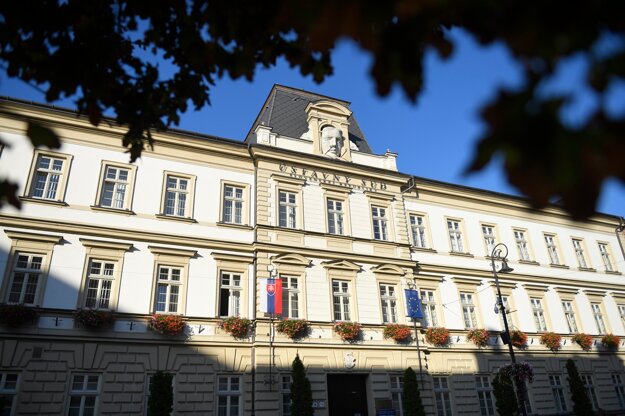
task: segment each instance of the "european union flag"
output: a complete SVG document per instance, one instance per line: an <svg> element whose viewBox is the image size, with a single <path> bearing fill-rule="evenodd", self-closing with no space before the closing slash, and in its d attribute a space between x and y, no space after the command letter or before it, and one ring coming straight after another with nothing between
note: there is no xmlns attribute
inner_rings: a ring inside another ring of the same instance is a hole
<svg viewBox="0 0 625 416"><path fill-rule="evenodd" d="M420 298L417 290L411 289L405 289L406 302L407 308L407 316L413 319L422 319L423 317Z"/></svg>

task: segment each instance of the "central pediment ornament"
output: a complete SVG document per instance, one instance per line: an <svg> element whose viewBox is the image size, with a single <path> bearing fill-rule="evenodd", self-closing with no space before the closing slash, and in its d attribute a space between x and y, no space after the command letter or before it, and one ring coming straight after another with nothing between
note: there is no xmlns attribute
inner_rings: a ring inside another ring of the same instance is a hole
<svg viewBox="0 0 625 416"><path fill-rule="evenodd" d="M323 262L321 265L327 269L336 269L354 271L358 272L362 270L361 266L355 263L345 260L337 260L333 261Z"/></svg>

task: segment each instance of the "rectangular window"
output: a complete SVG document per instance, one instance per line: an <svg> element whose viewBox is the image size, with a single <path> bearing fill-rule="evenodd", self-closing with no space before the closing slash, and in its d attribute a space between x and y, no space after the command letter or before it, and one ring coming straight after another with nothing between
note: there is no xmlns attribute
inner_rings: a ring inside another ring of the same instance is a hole
<svg viewBox="0 0 625 416"><path fill-rule="evenodd" d="M476 310L472 294L468 293L460 293L460 297L462 308L464 323L466 329L477 328L478 326L476 315Z"/></svg>
<svg viewBox="0 0 625 416"><path fill-rule="evenodd" d="M390 375L390 387L392 403L392 406L398 416L403 415L403 404L402 400L403 390L403 377L400 375Z"/></svg>
<svg viewBox="0 0 625 416"><path fill-rule="evenodd" d="M371 209L372 215L373 227L374 239L379 240L388 240L387 220L386 213L386 209L382 207L372 206Z"/></svg>
<svg viewBox="0 0 625 416"><path fill-rule="evenodd" d="M299 303L298 298L299 294L298 281L298 277L289 277L281 276L283 294L282 292L282 317L295 319L299 318L298 307Z"/></svg>
<svg viewBox="0 0 625 416"><path fill-rule="evenodd" d="M16 253L15 260L8 296L8 303L19 303L27 305L34 305L38 298L38 290L40 282L42 279L42 268L44 256L35 254L21 253Z"/></svg>
<svg viewBox="0 0 625 416"><path fill-rule="evenodd" d="M222 376L218 376L218 416L239 416L241 412L241 381L239 376Z"/></svg>
<svg viewBox="0 0 625 416"><path fill-rule="evenodd" d="M350 303L349 286L349 282L345 281L337 280L332 280L333 301L334 313L334 321L350 321Z"/></svg>
<svg viewBox="0 0 625 416"><path fill-rule="evenodd" d="M166 181L165 204L162 214L170 216L187 217L188 208L189 192L190 188L188 178L179 177L171 175L166 175Z"/></svg>
<svg viewBox="0 0 625 416"><path fill-rule="evenodd" d="M483 416L495 416L496 414L493 397L492 388L488 376L476 376L475 379L476 386L480 407L480 414Z"/></svg>
<svg viewBox="0 0 625 416"><path fill-rule="evenodd" d="M510 312L509 300L507 296L502 296L501 298L504 309L508 323L509 327L511 326L511 321L509 316L508 315ZM500 310L498 305L498 313L500 321L500 324L502 331L505 330L504 319L504 317Z"/></svg>
<svg viewBox="0 0 625 416"><path fill-rule="evenodd" d="M541 299L535 298L531 298L530 300L535 324L537 332L546 332L547 330L546 322L542 305Z"/></svg>
<svg viewBox="0 0 625 416"><path fill-rule="evenodd" d="M279 226L289 228L297 228L297 217L296 219L297 204L296 202L297 194L293 192L281 191L279 193Z"/></svg>
<svg viewBox="0 0 625 416"><path fill-rule="evenodd" d="M556 265L560 265L559 257L554 235L549 235L545 234L544 236L546 245L548 252L551 264Z"/></svg>
<svg viewBox="0 0 625 416"><path fill-rule="evenodd" d="M96 404L98 393L100 375L73 375L70 394L70 400L68 416L93 416L97 414L96 409Z"/></svg>
<svg viewBox="0 0 625 416"><path fill-rule="evenodd" d="M240 316L240 312L242 289L242 278L240 274L225 272L221 272L220 303L219 316L225 317L232 316Z"/></svg>
<svg viewBox="0 0 625 416"><path fill-rule="evenodd" d="M433 382L435 398L436 407L438 416L453 416L450 391L448 384L448 377L433 377Z"/></svg>
<svg viewBox="0 0 625 416"><path fill-rule="evenodd" d="M608 245L605 243L598 243L598 246L602 259L605 269L608 272L613 272L614 270L610 256Z"/></svg>
<svg viewBox="0 0 625 416"><path fill-rule="evenodd" d="M621 322L624 328L625 328L625 305L617 305Z"/></svg>
<svg viewBox="0 0 625 416"><path fill-rule="evenodd" d="M383 323L397 323L397 302L395 290L395 286L386 284L380 284L380 293L382 313Z"/></svg>
<svg viewBox="0 0 625 416"><path fill-rule="evenodd" d="M111 296L111 292L114 280L115 264L116 263L91 259L89 261L87 279L85 303L85 308L102 309L108 309Z"/></svg>
<svg viewBox="0 0 625 416"><path fill-rule="evenodd" d="M126 197L129 184L130 170L114 166L106 166L101 191L99 204L100 206L118 209L127 209Z"/></svg>
<svg viewBox="0 0 625 416"><path fill-rule="evenodd" d="M592 375L586 374L582 374L581 376L584 387L588 396L591 401L592 406L593 410L599 409L599 405L598 400L595 389L593 380Z"/></svg>
<svg viewBox="0 0 625 416"><path fill-rule="evenodd" d="M281 378L281 385L282 407L282 416L291 416L291 402L290 391L291 377L288 375L284 376L284 374Z"/></svg>
<svg viewBox="0 0 625 416"><path fill-rule="evenodd" d="M425 221L424 217L419 215L410 215L410 223L412 236L412 240L415 247L426 248L427 246L426 238Z"/></svg>
<svg viewBox="0 0 625 416"><path fill-rule="evenodd" d="M15 404L15 399L17 391L18 373L0 373L0 399L3 405L2 412L2 416L10 416L13 412Z"/></svg>
<svg viewBox="0 0 625 416"><path fill-rule="evenodd" d="M606 329L601 310L600 305L601 304L595 303L591 303L591 307L596 325L597 326L597 330L599 334L604 334L606 333Z"/></svg>
<svg viewBox="0 0 625 416"><path fill-rule="evenodd" d="M234 224L243 224L243 220L244 188L226 184L224 187L223 214L223 222Z"/></svg>
<svg viewBox="0 0 625 416"><path fill-rule="evenodd" d="M327 199L327 206L328 228L328 232L331 234L344 235L344 220L343 201L332 199Z"/></svg>
<svg viewBox="0 0 625 416"><path fill-rule="evenodd" d="M66 179L64 176L64 164L67 163L67 159L62 157L55 157L43 154L39 154L37 157L34 174L31 187L30 197L51 200L62 200L61 190Z"/></svg>
<svg viewBox="0 0 625 416"><path fill-rule="evenodd" d="M420 293L422 305L423 314L424 318L424 325L427 327L435 327L439 326L436 310L436 303L434 295L434 291L430 290L421 290Z"/></svg>
<svg viewBox="0 0 625 416"><path fill-rule="evenodd" d="M451 245L451 251L454 252L460 252L460 253L464 252L460 222L455 220L447 220L448 231Z"/></svg>
<svg viewBox="0 0 625 416"><path fill-rule="evenodd" d="M487 256L490 256L496 243L495 239L494 228L493 226L483 225L482 226L482 230Z"/></svg>
<svg viewBox="0 0 625 416"><path fill-rule="evenodd" d="M515 241L519 256L519 259L525 261L530 261L531 259L529 253L528 244L525 237L525 232L521 230L514 230Z"/></svg>
<svg viewBox="0 0 625 416"><path fill-rule="evenodd" d="M566 402L563 388L560 375L549 375L549 381L555 406L557 412L566 412L567 410Z"/></svg>
<svg viewBox="0 0 625 416"><path fill-rule="evenodd" d="M569 333L578 333L578 327L577 327L575 315L572 302L570 301L562 301L562 305Z"/></svg>
<svg viewBox="0 0 625 416"><path fill-rule="evenodd" d="M611 374L612 382L614 388L615 394L617 398L619 406L619 409L625 409L625 392L622 378L620 374Z"/></svg>
<svg viewBox="0 0 625 416"><path fill-rule="evenodd" d="M573 239L572 241L576 256L578 263L579 268L588 268L584 253L584 250L582 244L582 240L578 239Z"/></svg>
<svg viewBox="0 0 625 416"><path fill-rule="evenodd" d="M173 313L177 313L179 308L179 303L182 281L181 282L182 269L168 266L158 266L158 274L155 305L155 312Z"/></svg>

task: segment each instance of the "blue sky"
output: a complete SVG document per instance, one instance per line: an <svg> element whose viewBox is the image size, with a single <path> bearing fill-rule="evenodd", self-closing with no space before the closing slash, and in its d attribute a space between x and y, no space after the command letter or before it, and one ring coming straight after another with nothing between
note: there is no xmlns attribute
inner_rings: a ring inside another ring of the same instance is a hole
<svg viewBox="0 0 625 416"><path fill-rule="evenodd" d="M467 176L462 173L472 157L477 138L484 127L479 118L479 109L496 95L498 87L519 85L521 78L520 72L503 47L496 45L483 49L463 33L455 32L451 35L459 42L451 60L441 61L433 52L426 58L425 89L415 105L409 102L397 87L389 97L380 98L376 95L374 85L368 74L371 60L352 43L346 41L339 44L332 58L336 73L318 86L308 77L302 77L297 69L292 69L284 62L279 62L276 68L259 70L253 82L226 78L219 80L211 90L211 104L197 112L189 111L181 117L179 128L234 139L243 140L273 84L277 83L351 101L351 107L374 153L382 153L387 149L398 153L398 167L402 172L442 181L511 194L519 194L507 182L499 163L491 164L485 171ZM599 211L625 217L625 186L614 180L606 185L598 207ZM43 102L43 95L35 89L0 72L0 95L4 95ZM571 62L556 85L578 85L581 62ZM567 110L567 118L576 119L592 104L592 100L580 99ZM63 106L72 107L72 100L67 100L56 103Z"/></svg>

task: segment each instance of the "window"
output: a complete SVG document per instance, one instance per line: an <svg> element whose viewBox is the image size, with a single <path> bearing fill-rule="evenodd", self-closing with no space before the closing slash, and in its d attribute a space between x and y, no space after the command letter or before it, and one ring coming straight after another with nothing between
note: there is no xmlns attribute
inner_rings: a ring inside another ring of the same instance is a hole
<svg viewBox="0 0 625 416"><path fill-rule="evenodd" d="M613 387L614 385L615 394L618 400L619 405L619 409L625 409L625 392L623 382L620 374L612 374L611 376Z"/></svg>
<svg viewBox="0 0 625 416"><path fill-rule="evenodd" d="M98 206L117 209L129 209L131 192L131 176L135 170L133 169L110 165L105 165L101 185L98 202Z"/></svg>
<svg viewBox="0 0 625 416"><path fill-rule="evenodd" d="M549 375L549 383L551 387L552 395L554 400L555 406L557 412L566 412L567 410L566 402L563 388L560 375Z"/></svg>
<svg viewBox="0 0 625 416"><path fill-rule="evenodd" d="M297 204L296 202L297 198L297 194L293 192L283 191L279 191L279 226L289 228L297 228L297 216L296 218Z"/></svg>
<svg viewBox="0 0 625 416"><path fill-rule="evenodd" d="M487 256L490 256L496 243L495 238L494 231L494 227L492 226L486 225L482 225L482 230Z"/></svg>
<svg viewBox="0 0 625 416"><path fill-rule="evenodd" d="M393 408L399 416L403 415L403 403L402 399L403 391L403 377L400 375L390 375L390 387L392 403Z"/></svg>
<svg viewBox="0 0 625 416"><path fill-rule="evenodd" d="M493 391L488 376L476 376L475 380L477 391L480 407L480 414L483 416L496 416L492 391Z"/></svg>
<svg viewBox="0 0 625 416"><path fill-rule="evenodd" d="M63 201L71 156L61 154L44 152L37 150L35 153L35 163L33 167L27 188L28 190L28 196L36 199L56 201Z"/></svg>
<svg viewBox="0 0 625 416"><path fill-rule="evenodd" d="M436 303L434 295L434 291L430 290L421 290L420 294L421 298L423 315L425 320L424 325L427 327L435 327L439 326L436 310Z"/></svg>
<svg viewBox="0 0 625 416"><path fill-rule="evenodd" d="M621 322L624 328L625 328L625 305L620 304L618 305L617 305Z"/></svg>
<svg viewBox="0 0 625 416"><path fill-rule="evenodd" d="M333 301L334 313L334 321L350 321L350 306L349 283L346 281L336 280L332 280Z"/></svg>
<svg viewBox="0 0 625 416"><path fill-rule="evenodd" d="M0 373L0 400L3 403L2 416L9 416L12 414L15 403L15 397L17 392L18 374L16 373Z"/></svg>
<svg viewBox="0 0 625 416"><path fill-rule="evenodd" d="M343 201L332 199L327 199L327 206L328 228L328 232L331 234L344 235L344 222Z"/></svg>
<svg viewBox="0 0 625 416"><path fill-rule="evenodd" d="M593 410L597 410L599 407L598 400L595 389L593 381L592 375L586 374L582 374L581 377L587 394L591 401L592 406Z"/></svg>
<svg viewBox="0 0 625 416"><path fill-rule="evenodd" d="M242 278L240 274L226 272L222 272L221 276L220 301L219 316L225 317L230 316L240 316L241 299L242 289Z"/></svg>
<svg viewBox="0 0 625 416"><path fill-rule="evenodd" d="M582 245L582 240L578 239L573 239L572 241L579 267L584 269L588 268L584 253L584 251Z"/></svg>
<svg viewBox="0 0 625 416"><path fill-rule="evenodd" d="M460 222L455 220L447 220L447 223L452 252L460 252L460 253L464 252Z"/></svg>
<svg viewBox="0 0 625 416"><path fill-rule="evenodd" d="M544 312L541 299L537 298L531 298L530 300L535 324L537 332L547 332L547 327L545 319Z"/></svg>
<svg viewBox="0 0 625 416"><path fill-rule="evenodd" d="M223 223L239 224L243 224L244 188L227 184L224 185L223 210Z"/></svg>
<svg viewBox="0 0 625 416"><path fill-rule="evenodd" d="M473 301L473 297L472 294L466 293L460 293L460 297L462 308L464 323L466 329L477 328L478 326L475 309L475 305Z"/></svg>
<svg viewBox="0 0 625 416"><path fill-rule="evenodd" d="M572 302L570 301L562 301L562 305L569 333L578 333L578 328L576 322L575 315Z"/></svg>
<svg viewBox="0 0 625 416"><path fill-rule="evenodd" d="M438 416L453 416L450 394L450 390L448 386L448 377L433 377L433 381L435 398L437 413Z"/></svg>
<svg viewBox="0 0 625 416"><path fill-rule="evenodd" d="M425 231L425 217L418 215L410 215L410 223L412 236L412 240L415 247L426 248L427 246Z"/></svg>
<svg viewBox="0 0 625 416"><path fill-rule="evenodd" d="M521 230L514 229L514 235L515 241L519 256L519 259L525 261L530 261L530 257L529 253L528 244L525 237L525 232Z"/></svg>
<svg viewBox="0 0 625 416"><path fill-rule="evenodd" d="M290 389L291 379L290 375L283 375L281 378L281 385L282 407L282 416L291 416L291 404Z"/></svg>
<svg viewBox="0 0 625 416"><path fill-rule="evenodd" d="M158 275L155 302L155 311L163 313L178 313L179 309L180 295L182 283L181 278L183 272L181 268L168 266L158 265Z"/></svg>
<svg viewBox="0 0 625 416"><path fill-rule="evenodd" d="M612 272L615 271L610 258L610 254L608 246L606 243L599 243L598 246L602 259L606 272Z"/></svg>
<svg viewBox="0 0 625 416"><path fill-rule="evenodd" d="M548 234L544 235L544 236L550 260L550 263L554 265L560 265L560 264L557 247L555 241L555 236L553 235L546 235Z"/></svg>
<svg viewBox="0 0 625 416"><path fill-rule="evenodd" d="M68 416L92 416L97 414L96 409L96 403L98 391L100 375L74 375L72 378Z"/></svg>
<svg viewBox="0 0 625 416"><path fill-rule="evenodd" d="M382 313L383 323L397 323L397 302L395 290L395 286L387 284L380 284L380 293Z"/></svg>
<svg viewBox="0 0 625 416"><path fill-rule="evenodd" d="M604 321L602 315L600 304L596 303L591 303L591 307L596 325L597 326L597 330L599 334L604 334L606 333L606 329Z"/></svg>
<svg viewBox="0 0 625 416"><path fill-rule="evenodd" d="M102 309L108 309L111 298L111 292L115 276L115 263L92 259L89 261L88 270L85 303L85 308Z"/></svg>
<svg viewBox="0 0 625 416"><path fill-rule="evenodd" d="M165 186L163 208L162 214L166 216L181 217L186 217L190 218L192 215L192 203L193 177L187 176L180 176L172 174L166 174L165 179Z"/></svg>
<svg viewBox="0 0 625 416"><path fill-rule="evenodd" d="M282 317L295 319L299 318L298 305L299 288L298 287L298 277L291 277L281 276L283 294L282 292Z"/></svg>
<svg viewBox="0 0 625 416"><path fill-rule="evenodd" d="M503 296L502 294L501 299L504 309L509 328L511 325L511 321L509 316L508 316L510 309L509 301L508 296ZM498 313L500 321L500 324L502 331L505 330L504 320L504 316L501 312L499 305L497 305L498 309Z"/></svg>
<svg viewBox="0 0 625 416"><path fill-rule="evenodd" d="M38 293L42 276L42 267L44 260L44 256L35 254L22 253L18 253L15 257L15 262L9 288L8 303L21 303L27 305L35 305L39 296Z"/></svg>
<svg viewBox="0 0 625 416"><path fill-rule="evenodd" d="M241 409L241 399L240 376L219 376L218 379L218 416L239 416Z"/></svg>
<svg viewBox="0 0 625 416"><path fill-rule="evenodd" d="M387 220L386 213L386 209L382 207L373 206L371 207L373 226L373 234L375 240L388 240Z"/></svg>

